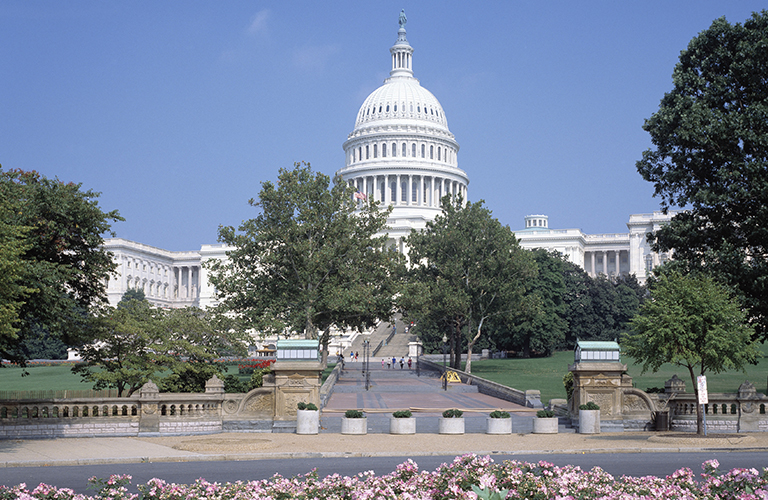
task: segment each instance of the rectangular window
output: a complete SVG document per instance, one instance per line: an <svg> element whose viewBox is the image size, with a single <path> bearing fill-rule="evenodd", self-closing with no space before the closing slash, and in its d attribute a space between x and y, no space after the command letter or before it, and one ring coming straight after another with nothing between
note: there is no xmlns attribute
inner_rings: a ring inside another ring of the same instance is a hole
<svg viewBox="0 0 768 500"><path fill-rule="evenodd" d="M406 143L403 143L402 146L402 156L405 157L407 152Z"/></svg>
<svg viewBox="0 0 768 500"><path fill-rule="evenodd" d="M384 144L382 146L382 157L386 157L387 155L387 146L388 145Z"/></svg>
<svg viewBox="0 0 768 500"><path fill-rule="evenodd" d="M369 147L367 144L366 149L366 159L369 159Z"/></svg>
<svg viewBox="0 0 768 500"><path fill-rule="evenodd" d="M377 158L377 145L374 144L373 147L373 158Z"/></svg>

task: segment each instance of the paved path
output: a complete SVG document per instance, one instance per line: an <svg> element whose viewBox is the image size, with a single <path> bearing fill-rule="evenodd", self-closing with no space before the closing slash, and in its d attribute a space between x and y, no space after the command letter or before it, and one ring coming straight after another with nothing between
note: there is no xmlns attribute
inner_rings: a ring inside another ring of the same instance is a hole
<svg viewBox="0 0 768 500"><path fill-rule="evenodd" d="M444 410L454 408L464 411L466 433L485 433L488 414L493 410L500 409L511 413L513 422L513 433L531 433L536 410L477 392L477 387L456 383L449 383L447 390L443 390L441 381L435 372L423 370L417 373L415 365L409 370L406 364L402 370L397 362L397 368L382 366L381 357L371 359L369 384L366 389L366 379L362 361L346 363L346 368L338 381L321 417L322 432L340 433L342 414L349 409L359 409L364 411L368 418L368 433L389 433L389 420L393 411L410 409L416 419L417 432L438 433L438 419Z"/></svg>

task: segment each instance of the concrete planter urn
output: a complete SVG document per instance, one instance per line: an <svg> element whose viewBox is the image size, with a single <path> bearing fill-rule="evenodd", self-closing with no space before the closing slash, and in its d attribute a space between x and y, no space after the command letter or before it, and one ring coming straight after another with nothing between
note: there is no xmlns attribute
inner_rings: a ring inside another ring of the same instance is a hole
<svg viewBox="0 0 768 500"><path fill-rule="evenodd" d="M297 424L296 433L298 434L307 435L318 434L319 424L319 412L315 406L315 409L297 409ZM304 405L305 408L309 405Z"/></svg>
<svg viewBox="0 0 768 500"><path fill-rule="evenodd" d="M439 419L439 434L464 434L465 430L465 424L463 416L462 418L463 411L456 409L443 411L443 417Z"/></svg>
<svg viewBox="0 0 768 500"><path fill-rule="evenodd" d="M412 416L411 410L405 410L393 412L392 417L390 420L390 434L407 435L415 434L416 430L415 420Z"/></svg>
<svg viewBox="0 0 768 500"><path fill-rule="evenodd" d="M511 418L508 412L498 411L498 410L491 413L489 417L486 419L487 423L487 429L486 433L495 435L504 434L511 434L512 424Z"/></svg>
<svg viewBox="0 0 768 500"><path fill-rule="evenodd" d="M581 405L579 408L579 434L600 434L600 411L598 406L597 409L591 408L584 408L590 406L589 405ZM597 406L592 403L590 404L593 406Z"/></svg>
<svg viewBox="0 0 768 500"><path fill-rule="evenodd" d="M390 434L405 435L410 435L416 433L416 421L414 417L406 418L394 418L394 417L390 419Z"/></svg>
<svg viewBox="0 0 768 500"><path fill-rule="evenodd" d="M533 434L558 434L558 426L559 422L557 417L550 417L548 418L535 418L533 421Z"/></svg>
<svg viewBox="0 0 768 500"><path fill-rule="evenodd" d="M357 410L348 410L342 419L341 434L362 435L367 434L367 419L363 414L363 413Z"/></svg>

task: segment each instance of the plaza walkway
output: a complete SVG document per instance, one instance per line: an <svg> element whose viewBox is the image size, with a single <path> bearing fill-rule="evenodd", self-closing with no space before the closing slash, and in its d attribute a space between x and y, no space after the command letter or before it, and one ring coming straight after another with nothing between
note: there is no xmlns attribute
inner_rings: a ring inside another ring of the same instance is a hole
<svg viewBox="0 0 768 500"><path fill-rule="evenodd" d="M386 362L382 365L380 357L371 358L369 384L366 390L366 379L362 361L346 363L346 367L336 384L333 392L321 415L321 433L340 433L342 414L349 409L363 410L368 416L368 433L389 433L389 420L393 411L410 409L416 419L417 433L438 433L438 419L444 409L458 408L464 412L466 433L485 433L488 414L497 409L507 411L512 415L513 433L530 433L532 429L532 420L535 416L535 410L500 399L479 393L477 387L458 383L449 383L447 390L443 390L442 383L435 372L422 370L418 374L414 363L410 370L406 365L401 370L398 357L396 367L387 368Z"/></svg>

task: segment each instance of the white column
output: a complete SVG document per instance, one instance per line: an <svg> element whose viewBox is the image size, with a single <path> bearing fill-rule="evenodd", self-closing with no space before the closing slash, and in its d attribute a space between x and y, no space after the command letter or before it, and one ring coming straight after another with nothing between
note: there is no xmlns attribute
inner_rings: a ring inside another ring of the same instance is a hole
<svg viewBox="0 0 768 500"><path fill-rule="evenodd" d="M616 274L617 278L620 274L620 251L618 250L616 251L615 252L615 260Z"/></svg>
<svg viewBox="0 0 768 500"><path fill-rule="evenodd" d="M608 275L607 268L607 256L608 252L607 251L603 251L603 274L607 276Z"/></svg>
<svg viewBox="0 0 768 500"><path fill-rule="evenodd" d="M422 174L420 177L420 181L419 186L420 186L418 194L419 206L425 206L425 186L424 177Z"/></svg>
<svg viewBox="0 0 768 500"><path fill-rule="evenodd" d="M406 197L407 203L405 203L409 206L413 204L412 198L413 184L413 177L410 173L407 176L407 190Z"/></svg>
<svg viewBox="0 0 768 500"><path fill-rule="evenodd" d="M396 193L395 204L399 206L402 202L402 193L401 178L401 174L397 174L396 177Z"/></svg>
<svg viewBox="0 0 768 500"><path fill-rule="evenodd" d="M596 276L595 267L595 256L596 254L593 250L591 253L590 251L591 259L591 276L594 277Z"/></svg>
<svg viewBox="0 0 768 500"><path fill-rule="evenodd" d="M384 184L385 182L384 190L385 204L391 204L391 193L390 176L388 175L384 175Z"/></svg>

